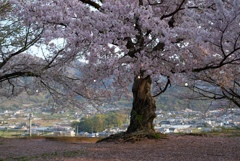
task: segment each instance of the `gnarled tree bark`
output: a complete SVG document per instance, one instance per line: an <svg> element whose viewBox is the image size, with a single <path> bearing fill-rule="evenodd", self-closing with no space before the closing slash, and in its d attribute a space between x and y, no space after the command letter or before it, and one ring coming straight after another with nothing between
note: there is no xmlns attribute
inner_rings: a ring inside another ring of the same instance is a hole
<svg viewBox="0 0 240 161"><path fill-rule="evenodd" d="M156 108L155 101L151 94L151 85L152 81L150 76L145 77L147 78L141 78L135 77L132 89L133 95L133 105L131 113L130 124L126 132L127 133L142 132L151 133L155 132L154 130L153 121L156 116L155 111L156 113Z"/></svg>
<svg viewBox="0 0 240 161"><path fill-rule="evenodd" d="M133 105L131 113L130 124L126 132L115 134L103 139L99 140L98 142L106 141L107 142L117 142L115 141L123 142L127 142L131 141L132 142L139 141L145 138L151 139L155 139L166 138L165 134L156 133L154 129L153 121L156 116L155 111L156 113L156 108L155 101L152 95L151 94L151 87L152 81L150 76L145 77L147 78L141 78L135 77L132 89L133 95Z"/></svg>

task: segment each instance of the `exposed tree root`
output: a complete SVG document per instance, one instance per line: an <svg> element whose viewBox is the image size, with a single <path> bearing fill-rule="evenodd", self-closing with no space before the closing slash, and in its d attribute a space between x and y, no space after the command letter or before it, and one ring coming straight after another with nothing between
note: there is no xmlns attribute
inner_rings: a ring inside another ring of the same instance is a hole
<svg viewBox="0 0 240 161"><path fill-rule="evenodd" d="M141 132L127 133L124 132L112 135L111 135L108 137L102 139L98 141L97 142L97 143L104 142L114 142L118 143L125 142L130 142L135 143L133 142L141 141L145 139L155 139L157 140L162 139L166 139L168 135L156 132L152 133L146 132L139 131Z"/></svg>

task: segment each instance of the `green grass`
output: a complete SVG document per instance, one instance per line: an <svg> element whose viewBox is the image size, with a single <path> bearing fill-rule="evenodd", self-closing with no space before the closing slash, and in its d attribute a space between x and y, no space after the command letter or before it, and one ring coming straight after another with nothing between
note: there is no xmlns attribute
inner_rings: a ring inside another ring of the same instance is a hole
<svg viewBox="0 0 240 161"><path fill-rule="evenodd" d="M240 128L227 128L221 127L220 130L214 130L210 132L195 132L187 134L183 133L179 134L180 135L186 135L201 136L214 136L212 137L216 136L229 137L240 137Z"/></svg>
<svg viewBox="0 0 240 161"><path fill-rule="evenodd" d="M10 138L14 138L31 139L44 139L54 141L72 142L82 142L95 143L99 140L102 138L93 137L95 138L82 137L78 137L62 136L40 136L32 134L32 137L26 136L21 135L27 132L25 132L20 130L0 130L0 137Z"/></svg>
<svg viewBox="0 0 240 161"><path fill-rule="evenodd" d="M240 137L240 128L221 128L221 131L214 130L208 134L215 136L219 136L234 137Z"/></svg>
<svg viewBox="0 0 240 161"><path fill-rule="evenodd" d="M23 130L0 130L0 137L18 137L25 133Z"/></svg>

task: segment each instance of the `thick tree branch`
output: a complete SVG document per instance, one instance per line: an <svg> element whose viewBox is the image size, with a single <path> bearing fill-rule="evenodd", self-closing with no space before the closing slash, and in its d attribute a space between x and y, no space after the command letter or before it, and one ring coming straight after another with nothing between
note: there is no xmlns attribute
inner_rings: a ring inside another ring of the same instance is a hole
<svg viewBox="0 0 240 161"><path fill-rule="evenodd" d="M160 87L160 92L158 92L158 93L153 95L153 97L156 97L160 95L166 91L169 86L171 86L171 82L169 77L167 77L167 82L162 90Z"/></svg>
<svg viewBox="0 0 240 161"><path fill-rule="evenodd" d="M80 0L81 2L89 5L99 10L101 7L99 4L93 1L89 0Z"/></svg>
<svg viewBox="0 0 240 161"><path fill-rule="evenodd" d="M2 82L12 79L20 77L37 77L41 76L39 74L27 71L26 72L22 71L17 71L19 72L14 72L9 74L5 74L2 76L0 76L0 82Z"/></svg>
<svg viewBox="0 0 240 161"><path fill-rule="evenodd" d="M160 19L163 19L174 16L175 14L179 12L179 11L183 9L182 7L183 5L186 1L187 0L182 0L182 1L176 9L172 12L168 14L163 15Z"/></svg>
<svg viewBox="0 0 240 161"><path fill-rule="evenodd" d="M42 67L42 71L46 70L52 67L52 65L57 58L60 54L60 53L64 51L64 47L63 49L59 50L55 55L50 61L46 60L48 63L43 69Z"/></svg>
<svg viewBox="0 0 240 161"><path fill-rule="evenodd" d="M26 35L25 39L25 43L23 47L17 51L11 54L4 58L3 57L3 62L0 63L0 68L2 68L9 60L15 56L20 54L27 50L36 43L38 43L36 42L40 39L44 29L42 29L42 31L33 39L29 42L27 42L28 38L32 36L30 35L29 34L30 31L28 29L28 33Z"/></svg>

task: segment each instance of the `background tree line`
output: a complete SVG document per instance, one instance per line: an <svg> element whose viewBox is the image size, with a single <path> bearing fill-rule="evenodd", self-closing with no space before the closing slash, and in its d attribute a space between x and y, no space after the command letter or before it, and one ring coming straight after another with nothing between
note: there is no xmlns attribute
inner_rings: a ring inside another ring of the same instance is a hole
<svg viewBox="0 0 240 161"><path fill-rule="evenodd" d="M88 116L81 118L82 119L78 122L73 122L71 126L79 130L77 131L80 132L82 131L91 133L94 132L94 133L103 131L106 129L114 127L120 127L124 125L125 122L126 124L127 118L127 114L114 112L108 112L110 113L102 114L98 114L94 116Z"/></svg>

